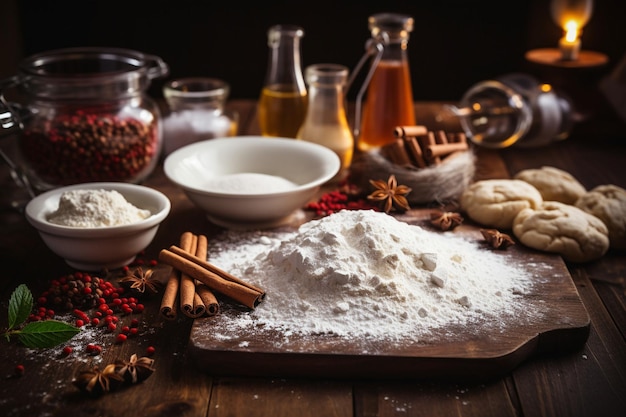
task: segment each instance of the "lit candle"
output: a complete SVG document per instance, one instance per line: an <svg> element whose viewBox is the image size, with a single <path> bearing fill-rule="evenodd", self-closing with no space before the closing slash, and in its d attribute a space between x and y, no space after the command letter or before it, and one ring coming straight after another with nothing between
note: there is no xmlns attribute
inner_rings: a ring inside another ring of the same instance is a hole
<svg viewBox="0 0 626 417"><path fill-rule="evenodd" d="M567 61L573 61L577 60L581 47L580 35L583 28L591 16L593 9L593 0L551 0L551 13L554 20L565 32L565 36L558 42L562 60Z"/></svg>
<svg viewBox="0 0 626 417"><path fill-rule="evenodd" d="M559 47L563 60L572 61L577 60L580 50L581 46L581 42L578 36L579 32L578 28L578 24L574 21L569 21L565 26L565 35L560 39L559 43Z"/></svg>

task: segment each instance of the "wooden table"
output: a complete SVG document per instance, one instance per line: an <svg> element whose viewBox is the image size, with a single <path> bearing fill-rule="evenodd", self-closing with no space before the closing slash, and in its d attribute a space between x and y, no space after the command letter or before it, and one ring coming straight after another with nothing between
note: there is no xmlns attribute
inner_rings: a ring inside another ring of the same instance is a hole
<svg viewBox="0 0 626 417"><path fill-rule="evenodd" d="M0 415L5 416L263 416L481 416L619 416L626 410L626 254L612 251L598 261L585 264L566 264L591 320L589 337L583 347L562 353L531 358L501 379L477 382L414 380L357 380L266 377L217 377L197 369L187 350L192 321L181 315L173 322L166 321L158 315L159 297L148 299L144 313L135 316L140 319L140 335L116 345L112 336L105 341L103 354L96 357L75 350L68 358L60 354L60 348L43 351L28 350L15 341L0 340ZM549 165L571 172L587 189L603 184L615 184L626 189L626 131L622 128L616 131L603 124L597 127L584 126L569 140L545 148L531 149L513 148L501 151L477 150L479 178L506 178L523 169ZM0 328L6 329L8 299L17 285L25 282L35 295L47 287L50 281L71 271L63 261L50 252L19 211L4 209L8 200L25 197L24 192L13 184L6 167L0 167L3 209L0 213ZM91 363L106 363L138 353L141 357L148 346L155 346L155 373L143 383L96 398L90 398L80 393L71 383L74 373ZM217 231L180 191L167 180L160 166L145 184L163 192L172 200L172 211L145 254L144 259L154 259L159 250L176 242L184 230L202 230L209 236ZM234 101L229 105L240 112L240 134L258 134L254 101ZM434 129L440 104L418 102L416 109L419 121ZM23 376L13 376L17 364L25 365Z"/></svg>

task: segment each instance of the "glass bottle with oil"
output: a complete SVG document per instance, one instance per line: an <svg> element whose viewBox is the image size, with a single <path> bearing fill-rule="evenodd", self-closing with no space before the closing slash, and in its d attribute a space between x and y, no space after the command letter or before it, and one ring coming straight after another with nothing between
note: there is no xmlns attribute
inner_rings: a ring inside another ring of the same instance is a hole
<svg viewBox="0 0 626 417"><path fill-rule="evenodd" d="M260 129L263 136L269 136L295 138L306 114L307 104L307 92L301 68L301 49L300 42L305 33L301 27L293 25L274 25L268 31L269 62L267 72L258 107L258 113Z"/></svg>
<svg viewBox="0 0 626 417"><path fill-rule="evenodd" d="M395 140L393 132L397 126L410 126L416 124L411 80L407 50L410 33L413 29L413 17L394 13L382 13L370 16L368 22L372 37L369 44L376 47L369 49L377 53L372 58L370 73L371 78L367 86L367 93L361 117L362 121L358 135L358 150L365 151L380 147Z"/></svg>

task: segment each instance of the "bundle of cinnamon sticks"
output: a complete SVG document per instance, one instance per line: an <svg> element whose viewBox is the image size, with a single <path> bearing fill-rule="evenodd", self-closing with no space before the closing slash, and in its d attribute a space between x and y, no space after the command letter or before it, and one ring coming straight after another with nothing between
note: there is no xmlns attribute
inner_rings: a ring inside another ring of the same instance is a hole
<svg viewBox="0 0 626 417"><path fill-rule="evenodd" d="M461 132L457 133L447 133L442 130L434 131L430 131L424 126L419 125L415 126L398 126L394 131L395 141L382 147L380 152L383 156L394 164L403 166L410 165L419 168L424 168L428 166L441 164L444 160L465 151L469 149L467 139L465 134Z"/></svg>
<svg viewBox="0 0 626 417"><path fill-rule="evenodd" d="M176 318L179 304L181 312L191 318L216 315L219 311L219 303L214 293L220 293L243 305L253 309L263 300L265 294L263 290L236 277L207 262L208 242L206 236L186 232L181 235L179 246L172 245L169 249L163 249L158 256L160 261L171 266L172 270L166 284L160 309L160 313L164 318L172 320Z"/></svg>

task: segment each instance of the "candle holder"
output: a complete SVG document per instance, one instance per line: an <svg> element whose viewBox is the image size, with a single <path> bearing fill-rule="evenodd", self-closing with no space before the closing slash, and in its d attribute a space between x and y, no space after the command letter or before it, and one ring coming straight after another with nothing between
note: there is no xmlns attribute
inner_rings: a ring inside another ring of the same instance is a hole
<svg viewBox="0 0 626 417"><path fill-rule="evenodd" d="M550 66L560 68L587 68L600 67L608 63L608 56L600 52L587 50L575 50L561 47L559 48L543 48L530 50L525 54L525 58L530 62L537 64ZM580 48L580 42L577 47Z"/></svg>

